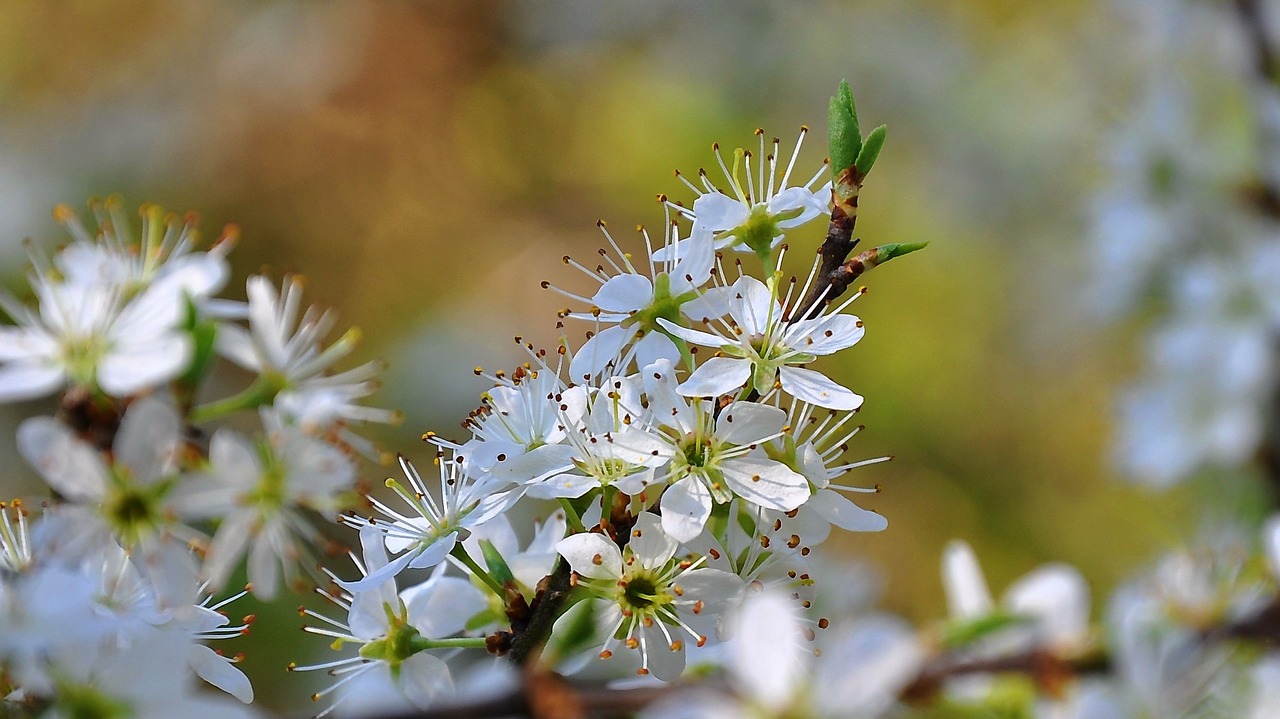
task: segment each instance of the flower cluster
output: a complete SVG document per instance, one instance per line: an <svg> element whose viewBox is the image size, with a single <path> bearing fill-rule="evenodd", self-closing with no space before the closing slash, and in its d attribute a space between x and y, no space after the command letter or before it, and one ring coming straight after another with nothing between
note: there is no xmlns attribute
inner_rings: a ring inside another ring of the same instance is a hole
<svg viewBox="0 0 1280 719"><path fill-rule="evenodd" d="M0 691L10 708L48 708L52 716L248 716L246 711L192 692L197 675L247 704L253 692L234 662L205 645L209 640L239 636L249 625L234 625L209 602L242 567L252 593L267 600L314 569L313 547L322 542L315 518L334 518L356 500L357 457L377 450L352 430L353 422L394 422L395 414L357 403L375 390L376 363L336 373L333 366L352 350L353 333L326 345L335 316L301 306L301 279L288 277L281 292L263 275L248 279L248 302L218 298L231 275L227 257L239 234L232 226L203 249L195 216L181 218L144 205L137 233L118 198L90 202L98 227L92 232L64 205L53 213L73 238L50 259L31 251L31 304L0 289L0 307L14 323L0 326L0 401L15 401L60 394L56 415L28 417L17 429L19 455L48 483L54 501L15 503L4 512L0 572ZM246 389L230 397L208 398L218 385L209 378L220 357L254 373ZM247 434L216 423L236 413L260 418L260 429Z"/></svg>
<svg viewBox="0 0 1280 719"><path fill-rule="evenodd" d="M516 340L528 359L512 372L475 370L492 384L456 439L424 434L437 453L428 473L401 457L404 479L387 479L388 496L369 495L372 513L348 512L340 520L359 531L363 548L358 577L333 576L340 591L326 593L347 613L346 621L314 613L308 630L359 648L353 655L296 669L325 669L338 678L331 688L337 708L370 703L366 676L396 690L396 700L419 708L449 695L454 681L438 658L472 647L520 660L531 644L541 645L544 665L564 671L624 671L669 682L680 677L693 654L711 651L731 633L726 617L744 598L768 586L801 612L813 595L808 555L835 527L874 532L887 526L883 516L858 506L844 493L868 491L841 483L846 471L888 458L846 460L862 397L810 364L856 345L865 332L862 320L846 311L865 291L838 298L844 290L817 261L804 282L784 274L785 238L850 205L871 161L831 174L843 184L817 186L825 166L805 185L791 184L800 143L783 169L761 136L760 155L738 149L731 165L716 153L730 191L719 190L704 174L691 208L667 199L661 242L641 227L637 254L600 224L605 244L595 268L566 256L563 263L591 279L588 291L546 282L542 286L574 301L558 317L588 331L580 344L562 322L562 342L550 352ZM544 511L549 502L556 512L528 543L513 535L509 518ZM860 255L858 273L905 251ZM443 604L457 612L445 621L430 611ZM857 132L840 134L843 143L863 141ZM725 253L754 253L745 263Z"/></svg>

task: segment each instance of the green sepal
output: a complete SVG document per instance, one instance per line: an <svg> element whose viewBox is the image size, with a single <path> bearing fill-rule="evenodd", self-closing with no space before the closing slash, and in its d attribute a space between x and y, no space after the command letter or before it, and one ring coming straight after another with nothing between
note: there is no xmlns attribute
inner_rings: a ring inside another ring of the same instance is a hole
<svg viewBox="0 0 1280 719"><path fill-rule="evenodd" d="M183 327L191 335L193 343L192 359L186 371L177 381L181 389L194 396L196 390L212 366L215 355L214 348L217 332L217 325L212 319L201 319L193 300L188 295L185 299L186 306Z"/></svg>
<svg viewBox="0 0 1280 719"><path fill-rule="evenodd" d="M490 540L481 539L479 543L489 574L500 584L504 586L515 583L514 576L505 560Z"/></svg>
<svg viewBox="0 0 1280 719"><path fill-rule="evenodd" d="M500 624L510 621L505 613L499 610L491 608L480 611L465 622L465 631L476 631L496 624Z"/></svg>
<svg viewBox="0 0 1280 719"><path fill-rule="evenodd" d="M880 125L871 131L865 139L854 163L860 175L864 177L869 174L879 154L885 140L887 129L887 125Z"/></svg>
<svg viewBox="0 0 1280 719"><path fill-rule="evenodd" d="M945 630L942 640L943 645L949 649L962 648L1011 626L1023 623L1027 620L1022 616L1000 613L995 613L986 616L953 624Z"/></svg>
<svg viewBox="0 0 1280 719"><path fill-rule="evenodd" d="M862 141L852 92L848 82L842 80L835 96L831 98L829 109L829 154L833 177L838 177L841 172L854 165L862 148Z"/></svg>

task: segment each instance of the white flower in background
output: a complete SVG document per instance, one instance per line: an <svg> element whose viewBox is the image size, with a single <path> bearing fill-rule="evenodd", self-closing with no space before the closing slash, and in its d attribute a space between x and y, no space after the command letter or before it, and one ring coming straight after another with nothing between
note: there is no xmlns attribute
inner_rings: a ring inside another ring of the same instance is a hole
<svg viewBox="0 0 1280 719"><path fill-rule="evenodd" d="M677 173L682 182L697 194L692 210L669 202L670 207L694 221L694 232L713 232L716 250L728 248L765 254L780 244L786 230L800 226L828 211L830 200L830 183L811 190L827 170L826 163L803 185L789 186L791 174L808 130L804 127L781 177L777 177L779 140L774 138L771 152L766 154L764 130L756 130L760 143L759 157L754 157L749 150L735 150L732 170L727 166L717 145L713 146L717 160L732 193L726 193L711 182L704 171L699 171L700 188Z"/></svg>
<svg viewBox="0 0 1280 719"><path fill-rule="evenodd" d="M308 666L289 665L291 671L325 670L337 679L332 686L312 696L315 701L338 691L338 698L318 716L325 716L340 706L345 710L382 711L408 706L421 709L453 695L453 681L446 661L429 652L448 643L433 643L461 632L473 613L484 608L484 597L467 580L445 577L442 568L421 584L397 594L394 575L384 571L388 564L383 535L371 524L360 530L363 562L351 557L366 579L339 583L353 589L337 597L323 594L349 613L344 623L307 609L302 613L322 623L303 627L306 632L335 639L331 647L338 649L349 643L360 647L356 656Z"/></svg>
<svg viewBox="0 0 1280 719"><path fill-rule="evenodd" d="M1256 662L1251 672L1252 690L1246 719L1270 719L1280 715L1280 657L1273 653Z"/></svg>
<svg viewBox="0 0 1280 719"><path fill-rule="evenodd" d="M742 579L745 586L756 591L771 589L801 601L812 601L814 594L813 581L807 559L803 553L776 546L768 535L769 527L760 525L759 510L746 510L741 499L735 499L729 505L726 523L718 536L707 528L696 538L683 544L697 556L705 558L705 566L734 574ZM755 531L749 531L748 527L754 527Z"/></svg>
<svg viewBox="0 0 1280 719"><path fill-rule="evenodd" d="M93 661L64 662L59 668L56 691L49 712L41 716L53 719L74 719L78 717L128 717L132 719L172 719L176 717L195 719L235 719L252 717L257 715L240 704L222 697L210 697L195 691L186 660L191 638L172 632L154 632L121 645L117 651L100 655Z"/></svg>
<svg viewBox="0 0 1280 719"><path fill-rule="evenodd" d="M748 597L732 619L732 638L726 643L729 680L733 695L707 691L679 692L648 707L641 715L644 719L735 719L748 716L763 719L802 717L814 719L875 719L897 706L897 694L913 680L923 660L923 652L910 629L901 620L885 616L871 616L823 636L820 653L815 652L793 602L776 593L767 591Z"/></svg>
<svg viewBox="0 0 1280 719"><path fill-rule="evenodd" d="M103 201L91 200L90 205L98 224L97 233L90 233L70 206L60 205L54 209L54 216L76 240L55 255L54 263L60 274L73 284L96 285L117 289L130 296L163 279L174 284L200 305L224 303L210 298L222 289L231 272L226 257L238 239L238 228L229 225L208 251L198 252L194 250L199 241L196 215L188 214L183 220L155 205L143 205L139 212L142 218L141 232L136 235L118 197L110 197Z"/></svg>
<svg viewBox="0 0 1280 719"><path fill-rule="evenodd" d="M0 572L18 573L30 566L33 558L32 553L31 537L29 529L28 513L20 499L16 499L9 502L0 501Z"/></svg>
<svg viewBox="0 0 1280 719"><path fill-rule="evenodd" d="M659 484L667 485L661 497L663 531L682 542L698 537L711 514L713 504L726 504L735 496L765 508L793 511L810 497L809 481L780 462L754 454L759 445L781 435L786 416L781 409L757 403L738 402L728 405L716 416L712 401L699 399L689 400L677 395L673 367L664 359L642 370L649 405L647 418L635 426L643 430L614 436L614 445L630 453L632 461L637 464L660 458Z"/></svg>
<svg viewBox="0 0 1280 719"><path fill-rule="evenodd" d="M247 283L249 330L228 322L220 327L216 339L216 350L234 363L259 375L259 384L248 391L269 399L287 416L313 432L324 432L340 421L397 422L399 416L396 412L364 406L355 401L373 393L378 388L374 378L380 370L379 362L370 362L336 374L328 374L333 365L350 353L358 343L359 333L353 327L326 348L322 343L337 321L331 311L320 312L313 305L302 312L302 279L296 276L287 277L279 293L265 276L252 276Z"/></svg>
<svg viewBox="0 0 1280 719"><path fill-rule="evenodd" d="M256 596L269 599L276 595L282 573L287 584L295 577L297 564L308 559L307 547L321 543L323 539L300 510L312 510L334 519L356 479L356 469L350 458L338 448L305 433L298 425L284 423L273 409L262 409L265 436L255 443L227 428L218 429L210 443L208 470L188 476L175 490L170 503L174 511L188 519L219 519L219 526L207 550L203 572L213 587L221 587L248 554L248 577Z"/></svg>
<svg viewBox="0 0 1280 719"><path fill-rule="evenodd" d="M506 511L522 496L519 489L500 490L510 483L486 475L479 478L470 477L455 460L442 455L434 459L439 475L439 500L433 498L415 467L401 456L400 463L409 483L408 489L391 478L387 483L412 511L404 515L374 497L368 498L374 507L388 519L369 519L352 515L344 516L342 521L363 531L366 526L384 537L387 550L398 555L395 559L374 569L362 580L338 583L349 591L361 591L394 577L406 568L421 569L433 567L443 561L474 530Z"/></svg>
<svg viewBox="0 0 1280 719"><path fill-rule="evenodd" d="M1089 622L1090 598L1087 584L1078 570L1066 564L1048 564L1035 569L1009 586L1002 598L1005 613L1029 623L1012 625L1000 634L1007 646L1047 649L1066 654L1076 654L1088 648L1092 640ZM952 621L961 623L981 620L995 615L997 611L976 556L971 547L963 541L953 539L944 549L942 570L943 584Z"/></svg>
<svg viewBox="0 0 1280 719"><path fill-rule="evenodd" d="M640 654L640 673L666 681L677 679L685 667L684 644L690 640L701 647L719 615L739 596L743 581L728 572L702 567L700 562L688 562L675 558L679 543L663 531L659 517L647 512L639 514L624 551L604 535L592 533L574 534L555 545L580 579L594 605L594 619L604 640L601 657L609 659L618 643Z"/></svg>
<svg viewBox="0 0 1280 719"><path fill-rule="evenodd" d="M801 366L856 344L864 334L862 322L857 317L839 313L862 294L856 293L828 313L792 322L785 315L781 304L766 285L753 277L745 275L723 291L729 314L727 319L704 319L710 332L682 327L661 318L657 321L668 331L686 341L717 350L716 356L703 361L678 389L682 395L719 397L747 386L762 395L770 393L777 386L796 398L830 409L851 410L861 406L863 398L819 373Z"/></svg>
<svg viewBox="0 0 1280 719"><path fill-rule="evenodd" d="M98 451L76 437L68 428L51 417L33 417L20 424L16 438L20 453L69 504L59 510L65 526L90 547L111 535L130 551L137 547L142 551L137 566L154 585L161 605L172 607L194 603L196 564L186 545L203 537L174 519L169 494L178 478L177 465L181 444L182 423L174 409L161 399L149 397L133 402L125 412L114 441L109 462ZM63 542L76 543L76 538L63 538Z"/></svg>
<svg viewBox="0 0 1280 719"><path fill-rule="evenodd" d="M175 275L158 280L131 300L118 288L56 281L45 273L34 273L30 281L39 306L35 311L0 290L0 308L16 322L16 326L0 326L0 401L12 401L45 396L69 384L93 392L101 391L115 397L127 397L171 381L186 369L193 353L192 337L179 326L186 313L181 276Z"/></svg>
<svg viewBox="0 0 1280 719"><path fill-rule="evenodd" d="M601 253L610 266L591 270L565 256L567 262L602 285L590 299L557 289L570 298L592 305L590 312L565 312L564 316L596 323L596 331L574 355L569 371L572 381L582 382L612 366L621 372L634 360L638 368L664 358L674 363L680 360L680 351L657 320L679 321L682 314L692 318L698 307L699 289L710 279L715 260L710 232L699 231L684 239L680 239L678 226L667 218L666 241L661 256L656 256L647 230L642 230L648 252L646 266L636 267L629 254L623 252L601 223L601 229L619 260L615 262L606 251Z"/></svg>

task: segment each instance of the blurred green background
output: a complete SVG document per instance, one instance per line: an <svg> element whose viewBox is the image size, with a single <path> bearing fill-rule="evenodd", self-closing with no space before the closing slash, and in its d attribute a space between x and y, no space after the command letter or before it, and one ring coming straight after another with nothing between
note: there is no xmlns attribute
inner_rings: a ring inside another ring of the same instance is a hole
<svg viewBox="0 0 1280 719"><path fill-rule="evenodd" d="M242 227L232 297L250 272L303 272L311 301L335 308L366 333L358 359L382 357L392 364L377 402L405 411L402 428L374 432L387 448L425 459L419 436L427 428L461 440L458 424L486 387L470 368L510 366L521 358L510 337L553 344L560 297L539 288L541 279L585 291L559 257L594 253L601 218L624 240L634 225L662 226L658 192L690 200L671 172L714 165L710 144L752 147L756 126L790 144L803 123L815 128L797 173L808 176L822 159L827 99L842 77L852 82L865 128L887 122L889 140L862 198L859 234L867 244L931 241L928 250L878 269L864 279L872 291L854 306L868 328L865 341L825 368L867 398L853 456L895 455L896 461L860 470L848 481L884 489L864 502L890 518L885 534L836 537L824 549L831 558L866 560L883 573L885 606L920 621L945 615L937 567L943 543L958 536L976 545L995 591L1042 561L1073 562L1094 584L1096 605L1123 575L1195 529L1190 509L1237 501L1193 486L1158 497L1120 482L1109 467L1113 397L1139 365L1135 342L1142 321L1104 326L1088 311L1089 258L1085 204L1098 190L1111 128L1124 119L1138 74L1125 40L1134 32L1113 3L991 1L594 2L587 0L520 2L19 2L0 5L0 255L8 289L20 291L25 236L44 250L67 240L48 214L54 204L110 193L202 214L207 238L229 221ZM295 599L260 613L245 663L268 706L297 711L311 690L282 674L283 663L323 644L296 634ZM40 492L12 446L17 420L52 406L30 403L1 409L0 456L5 496ZM824 229L817 223L789 239L797 272L803 270ZM361 475L376 482L390 470L365 463Z"/></svg>

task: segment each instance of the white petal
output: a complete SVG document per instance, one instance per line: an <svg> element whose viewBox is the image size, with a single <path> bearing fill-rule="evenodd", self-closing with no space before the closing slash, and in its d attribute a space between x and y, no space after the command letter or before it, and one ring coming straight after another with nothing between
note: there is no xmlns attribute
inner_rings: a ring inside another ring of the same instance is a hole
<svg viewBox="0 0 1280 719"><path fill-rule="evenodd" d="M671 322L664 318L658 318L657 322L665 329L678 337L694 344L716 348L724 347L735 343L718 335L707 332L684 327Z"/></svg>
<svg viewBox="0 0 1280 719"><path fill-rule="evenodd" d="M572 570L585 577L601 579L614 579L622 576L622 558L617 546L600 534L585 533L573 535L562 540L556 544L556 549L569 563Z"/></svg>
<svg viewBox="0 0 1280 719"><path fill-rule="evenodd" d="M969 544L960 540L952 540L944 550L942 569L942 577L951 617L960 620L973 619L988 616L993 610L994 604L976 556Z"/></svg>
<svg viewBox="0 0 1280 719"><path fill-rule="evenodd" d="M420 652L411 656L401 664L398 686L415 706L423 708L436 704L453 696L454 686L448 666L443 660L426 652Z"/></svg>
<svg viewBox="0 0 1280 719"><path fill-rule="evenodd" d="M0 402L18 401L40 397L51 393L60 388L67 381L62 367L50 364L36 364L28 362L12 362L0 366Z"/></svg>
<svg viewBox="0 0 1280 719"><path fill-rule="evenodd" d="M652 626L640 624L640 634L646 644L648 663L648 667L653 677L661 681L669 682L676 681L684 671L686 656L682 646L678 649L673 649L670 642L657 621Z"/></svg>
<svg viewBox="0 0 1280 719"><path fill-rule="evenodd" d="M180 420L175 410L164 401L148 396L131 404L123 417L113 448L117 465L122 465L130 470L132 480L136 486L149 486L174 469L179 445Z"/></svg>
<svg viewBox="0 0 1280 719"><path fill-rule="evenodd" d="M335 581L339 586L351 592L366 592L382 583L392 579L408 566L416 556L415 552L410 551L402 554L393 559L385 566L358 580L347 581L341 580Z"/></svg>
<svg viewBox="0 0 1280 719"><path fill-rule="evenodd" d="M207 578L214 589L222 587L239 564L248 543L256 533L252 530L256 520L255 511L239 511L226 516L219 526L206 554L202 574Z"/></svg>
<svg viewBox="0 0 1280 719"><path fill-rule="evenodd" d="M409 622L425 636L431 638L449 637L463 630L470 618L487 606L485 594L467 579L439 576L403 591L400 596L407 606Z"/></svg>
<svg viewBox="0 0 1280 719"><path fill-rule="evenodd" d="M764 705L770 714L779 714L792 700L802 679L807 675L805 640L794 602L772 592L754 594L744 601L733 622L735 629L729 647L728 666L736 687Z"/></svg>
<svg viewBox="0 0 1280 719"><path fill-rule="evenodd" d="M785 229L801 225L817 217L828 204L826 200L820 199L820 195L802 187L792 187L776 194L769 201L768 209L771 214L777 214L789 210L800 209L804 211L797 217L779 222L779 227Z"/></svg>
<svg viewBox="0 0 1280 719"><path fill-rule="evenodd" d="M536 481L553 474L564 472L573 468L573 448L566 445L544 445L519 456L508 458L495 458L490 474L496 479L522 484Z"/></svg>
<svg viewBox="0 0 1280 719"><path fill-rule="evenodd" d="M725 480L734 493L746 500L763 507L783 511L791 511L805 502L810 497L810 489L807 479L780 463L772 460L748 456L726 461L721 468Z"/></svg>
<svg viewBox="0 0 1280 719"><path fill-rule="evenodd" d="M214 345L217 353L239 366L245 369L256 372L262 370L262 364L254 345L249 332L239 325L228 323L220 323L216 334Z"/></svg>
<svg viewBox="0 0 1280 719"><path fill-rule="evenodd" d="M814 355L827 355L848 348L861 340L865 333L861 320L853 315L836 314L800 321L789 327L785 335L785 342L795 349Z"/></svg>
<svg viewBox="0 0 1280 719"><path fill-rule="evenodd" d="M885 616L873 616L859 620L847 630L842 630L824 650L813 677L813 685L825 688L814 697L820 713L831 716L878 716L897 701L898 693L917 675L923 658L923 653L909 627L899 619Z"/></svg>
<svg viewBox="0 0 1280 719"><path fill-rule="evenodd" d="M733 290L729 287L711 287L706 290L698 297L683 304L681 310L684 316L696 322L704 322L724 317L730 313L729 301L732 296Z"/></svg>
<svg viewBox="0 0 1280 719"><path fill-rule="evenodd" d="M249 558L247 566L247 576L254 589L254 596L266 600L272 599L276 596L280 581L280 572L279 567L282 559L275 554L275 549L266 534L274 529L269 524L261 533L249 551Z"/></svg>
<svg viewBox="0 0 1280 719"><path fill-rule="evenodd" d="M145 344L122 344L102 358L97 369L97 382L106 393L118 397L125 397L174 379L189 365L193 349L190 335L175 332L163 335Z"/></svg>
<svg viewBox="0 0 1280 719"><path fill-rule="evenodd" d="M824 408L840 410L855 410L863 404L863 397L834 382L819 372L799 367L784 366L779 368L779 377L783 390L799 399Z"/></svg>
<svg viewBox="0 0 1280 719"><path fill-rule="evenodd" d="M457 543L457 535L454 531L438 538L419 553L409 552L413 557L407 566L414 569L424 569L433 567L443 561L450 554Z"/></svg>
<svg viewBox="0 0 1280 719"><path fill-rule="evenodd" d="M1273 576L1280 577L1280 514L1274 514L1265 522L1263 533L1264 550Z"/></svg>
<svg viewBox="0 0 1280 719"><path fill-rule="evenodd" d="M693 232L718 232L732 229L745 222L749 215L749 208L742 202L718 192L702 194L695 200L693 208L696 217Z"/></svg>
<svg viewBox="0 0 1280 719"><path fill-rule="evenodd" d="M50 360L58 355L58 343L44 331L22 327L0 326L0 362Z"/></svg>
<svg viewBox="0 0 1280 719"><path fill-rule="evenodd" d="M580 382L602 371L611 363L616 362L622 350L635 334L635 329L613 326L605 329L592 336L574 355L570 364L570 378L575 382Z"/></svg>
<svg viewBox="0 0 1280 719"><path fill-rule="evenodd" d="M751 375L752 365L749 360L725 357L713 357L700 364L696 370L682 383L676 389L682 396L693 397L715 397L735 391L745 385Z"/></svg>
<svg viewBox="0 0 1280 719"><path fill-rule="evenodd" d="M72 500L81 502L98 500L106 494L109 472L99 453L73 436L69 429L50 417L35 417L26 420L19 426L16 439L19 452L45 479L55 490Z"/></svg>
<svg viewBox="0 0 1280 719"><path fill-rule="evenodd" d="M660 566L673 557L678 547L677 541L662 530L661 518L651 512L642 512L637 519L632 536L627 545L643 566Z"/></svg>
<svg viewBox="0 0 1280 719"><path fill-rule="evenodd" d="M613 277L606 281L592 298L592 303L599 308L608 312L627 313L643 309L653 302L654 292L652 284L648 278L642 275L626 273Z"/></svg>
<svg viewBox="0 0 1280 719"><path fill-rule="evenodd" d="M678 481L666 489L661 498L662 516L661 521L663 529L672 538L680 542L691 541L700 534L711 514L712 506L710 492L697 477L690 476Z"/></svg>
<svg viewBox="0 0 1280 719"><path fill-rule="evenodd" d="M749 275L743 275L730 287L733 291L729 299L731 313L746 335L764 335L769 327L780 321L781 309L764 283Z"/></svg>
<svg viewBox="0 0 1280 719"><path fill-rule="evenodd" d="M723 441L738 445L748 445L777 434L786 422L786 413L779 408L754 402L735 402L723 410L716 422L716 435Z"/></svg>
<svg viewBox="0 0 1280 719"><path fill-rule="evenodd" d="M811 506L813 511L832 524L848 531L866 531L870 532L881 531L887 527L887 519L882 515L859 507L853 502L836 491L827 489L817 492L807 506Z"/></svg>
<svg viewBox="0 0 1280 719"><path fill-rule="evenodd" d="M591 490L600 486L599 481L594 477L583 475L567 473L563 473L548 477L544 480L531 484L526 493L528 497L539 499L552 499L561 498L576 499L581 497Z"/></svg>
<svg viewBox="0 0 1280 719"><path fill-rule="evenodd" d="M680 358L679 350L671 339L661 332L653 331L645 334L635 346L635 361L637 367L643 367L662 359L666 359L673 363L679 362Z"/></svg>
<svg viewBox="0 0 1280 719"><path fill-rule="evenodd" d="M201 644L193 644L189 649L188 664L201 679L247 704L253 702L253 688L247 677L231 662L208 647Z"/></svg>
<svg viewBox="0 0 1280 719"><path fill-rule="evenodd" d="M1066 647L1079 647L1087 640L1089 631L1090 597L1087 583L1078 570L1066 564L1052 564L1040 567L1016 581L1005 591L1004 604L1011 612L1037 619L1037 631L1042 639L1052 645Z"/></svg>
<svg viewBox="0 0 1280 719"><path fill-rule="evenodd" d="M714 247L712 235L709 231L694 232L687 238L680 242L680 252L682 256L675 268L671 272L671 293L676 296L700 287L709 279L714 263Z"/></svg>

